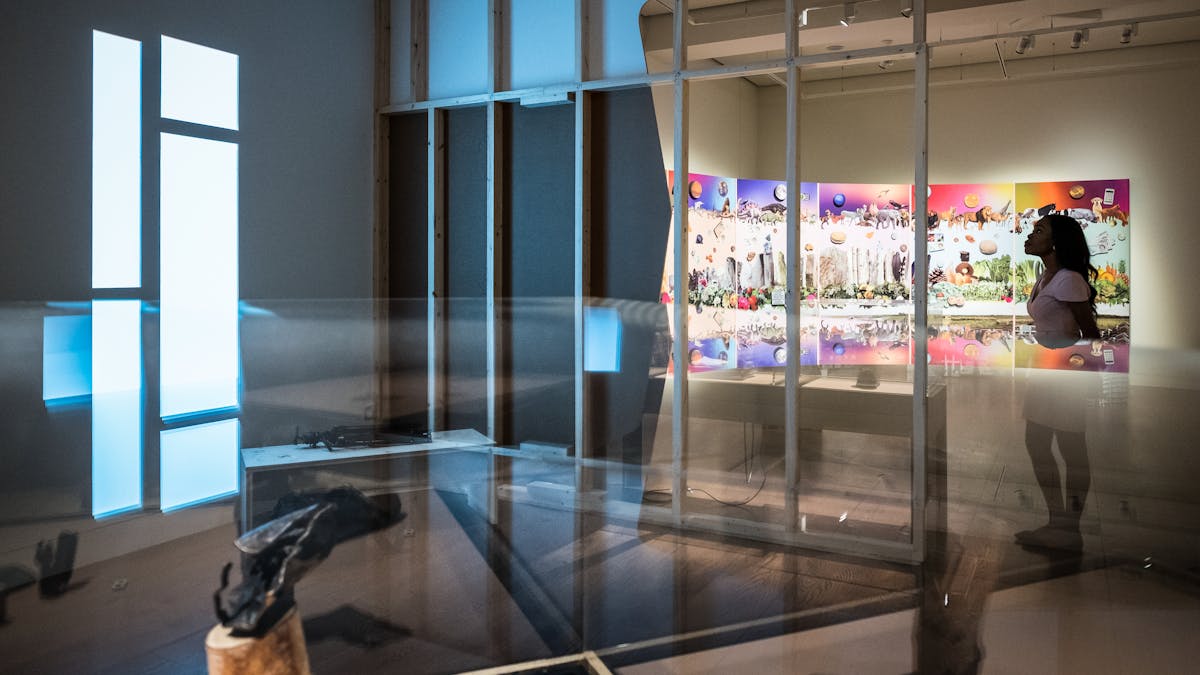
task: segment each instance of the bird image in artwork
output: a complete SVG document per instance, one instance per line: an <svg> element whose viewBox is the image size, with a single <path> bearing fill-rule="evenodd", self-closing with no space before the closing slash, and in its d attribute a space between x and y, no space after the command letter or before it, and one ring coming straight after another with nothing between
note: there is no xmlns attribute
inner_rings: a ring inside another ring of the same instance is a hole
<svg viewBox="0 0 1200 675"><path fill-rule="evenodd" d="M886 188L888 189L884 189L877 193L877 199L882 199L890 192L890 188Z"/></svg>

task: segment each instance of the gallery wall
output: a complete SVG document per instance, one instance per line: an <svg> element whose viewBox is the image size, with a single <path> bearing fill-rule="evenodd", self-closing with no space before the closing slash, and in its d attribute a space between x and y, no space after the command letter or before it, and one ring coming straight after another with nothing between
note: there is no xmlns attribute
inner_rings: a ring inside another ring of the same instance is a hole
<svg viewBox="0 0 1200 675"><path fill-rule="evenodd" d="M1192 307L1191 290L1174 275L1154 271L1191 269L1191 252L1200 248L1200 231L1191 224L1192 198L1200 171L1190 154L1200 143L1200 134L1189 114L1200 101L1196 88L1180 85L1200 79L1200 45L1189 44L1155 48L1155 65L1091 73L1073 69L1069 75L1053 76L1050 59L1025 67L1046 72L1007 80L992 76L972 84L938 83L930 92L930 183L1067 180L1121 176L1130 179L1131 198L1144 234L1133 241L1131 268L1145 271L1132 289L1132 311L1139 328L1132 334L1133 347L1151 350L1195 349L1200 343L1200 317L1181 308ZM912 92L901 87L901 74L881 76L888 86L870 89L872 77L853 81L811 83L801 108L803 176L807 180L861 182L912 181L911 138ZM784 138L785 100L782 87L756 89L756 177L776 178L784 176L783 144L772 140ZM693 120L690 171L723 175L735 159L710 160L715 153L751 153L750 147L719 143L720 134L699 133ZM670 98L655 97L656 111L661 120L671 118ZM672 134L661 134L665 167L671 165ZM730 115L712 125L729 129L742 122ZM693 106L703 110L710 106L697 104L705 89L693 86ZM1141 366L1135 357L1132 373Z"/></svg>

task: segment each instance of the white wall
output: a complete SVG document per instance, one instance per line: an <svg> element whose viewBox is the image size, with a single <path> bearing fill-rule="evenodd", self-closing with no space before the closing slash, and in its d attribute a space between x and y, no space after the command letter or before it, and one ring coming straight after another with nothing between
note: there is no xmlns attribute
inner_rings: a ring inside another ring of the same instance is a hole
<svg viewBox="0 0 1200 675"><path fill-rule="evenodd" d="M1080 68L1067 75L1011 73L1015 78L953 85L954 72L941 72L930 94L930 183L1130 178L1134 226L1131 255L1133 343L1138 348L1189 349L1200 347L1200 320L1193 288L1194 254L1200 251L1200 225L1193 209L1200 171L1195 154L1200 145L1200 128L1193 119L1200 102L1200 44L1186 44L1157 50L1157 64L1089 73ZM912 181L912 92L901 87L912 74L892 74L843 82L807 83L801 114L802 173L805 180L861 182L903 182ZM691 171L706 173L734 172L734 177L784 177L784 88L772 87L749 90L750 107L693 94L694 118L691 139ZM664 164L671 166L672 149L670 91L655 100L663 140ZM741 146L731 158L712 142L722 135L708 130L724 129L724 136L748 137L733 126L755 123L752 148ZM733 88L726 83L703 83L703 87L726 92ZM838 89L861 90L875 82L872 92L838 94Z"/></svg>
<svg viewBox="0 0 1200 675"><path fill-rule="evenodd" d="M689 172L741 178L768 177L759 175L758 148L762 125L757 118L758 88L741 78L693 82L690 87ZM673 166L673 86L656 86L652 90L665 167Z"/></svg>

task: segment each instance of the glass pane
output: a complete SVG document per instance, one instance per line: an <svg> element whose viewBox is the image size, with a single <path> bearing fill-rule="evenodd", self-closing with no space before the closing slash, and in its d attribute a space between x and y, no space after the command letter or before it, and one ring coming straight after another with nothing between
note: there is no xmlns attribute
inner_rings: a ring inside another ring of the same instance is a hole
<svg viewBox="0 0 1200 675"><path fill-rule="evenodd" d="M162 35L161 94L161 114L163 118L234 130L239 129L238 55Z"/></svg>
<svg viewBox="0 0 1200 675"><path fill-rule="evenodd" d="M141 43L136 41L93 30L92 123L92 288L133 288L141 285Z"/></svg>
<svg viewBox="0 0 1200 675"><path fill-rule="evenodd" d="M167 417L238 405L239 377L238 330L238 145L165 133L161 135L161 403L160 416Z"/></svg>

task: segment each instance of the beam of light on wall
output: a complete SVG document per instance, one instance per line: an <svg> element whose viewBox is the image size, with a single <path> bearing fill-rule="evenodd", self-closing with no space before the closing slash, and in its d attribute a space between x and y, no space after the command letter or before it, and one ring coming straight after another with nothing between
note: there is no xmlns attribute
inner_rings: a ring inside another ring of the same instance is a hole
<svg viewBox="0 0 1200 675"><path fill-rule="evenodd" d="M133 288L141 285L141 42L97 31L93 31L92 152L92 288Z"/></svg>
<svg viewBox="0 0 1200 675"><path fill-rule="evenodd" d="M238 402L238 145L230 143L163 133L161 137L161 223L160 414L165 418L236 406Z"/></svg>
<svg viewBox="0 0 1200 675"><path fill-rule="evenodd" d="M65 316L48 316L43 318L43 399L48 406L77 402L90 395L92 362L91 343L91 319L89 315L69 315Z"/></svg>
<svg viewBox="0 0 1200 675"><path fill-rule="evenodd" d="M92 515L98 517L141 507L142 502L142 438L143 382L141 336L141 300L97 300L92 303L91 349L92 353Z"/></svg>
<svg viewBox="0 0 1200 675"><path fill-rule="evenodd" d="M227 420L163 431L160 435L160 505L164 512L182 508L236 493L238 489L238 456L240 425L237 419Z"/></svg>
<svg viewBox="0 0 1200 675"><path fill-rule="evenodd" d="M238 55L168 37L161 36L161 116L164 118L234 130L238 130Z"/></svg>
<svg viewBox="0 0 1200 675"><path fill-rule="evenodd" d="M584 326L584 358L585 370L591 372L620 372L622 332L622 326L620 314L616 308L606 307L586 307Z"/></svg>

